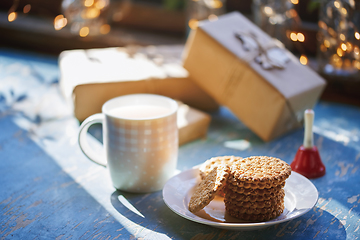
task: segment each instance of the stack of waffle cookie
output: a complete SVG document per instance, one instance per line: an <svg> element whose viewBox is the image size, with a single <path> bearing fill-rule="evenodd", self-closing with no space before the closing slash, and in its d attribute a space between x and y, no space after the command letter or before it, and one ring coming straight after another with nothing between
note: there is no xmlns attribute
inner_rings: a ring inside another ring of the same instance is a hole
<svg viewBox="0 0 360 240"><path fill-rule="evenodd" d="M277 158L260 156L239 159L236 163L231 166L230 174L227 180L227 187L225 191L225 196L224 200L226 210L231 216L245 220L254 221L266 221L277 217L284 211L284 191L285 181L289 176L291 172L291 169L289 165L283 161Z"/></svg>
<svg viewBox="0 0 360 240"><path fill-rule="evenodd" d="M230 156L218 157L207 160L200 168L200 175L203 181L212 181L209 178L210 172L218 172L218 174L222 174L221 178L224 179L221 184L217 184L216 189L218 194L224 196L225 208L229 215L244 220L257 222L260 221L266 221L278 217L284 211L284 192L285 180L291 175L291 167L285 162L277 158L262 156L256 156L245 158ZM204 190L199 189L200 192Z"/></svg>

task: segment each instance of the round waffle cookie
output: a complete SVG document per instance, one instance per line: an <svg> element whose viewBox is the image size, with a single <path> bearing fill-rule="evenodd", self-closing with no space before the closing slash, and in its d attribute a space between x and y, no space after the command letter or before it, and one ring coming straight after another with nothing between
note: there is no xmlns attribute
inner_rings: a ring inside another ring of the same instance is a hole
<svg viewBox="0 0 360 240"><path fill-rule="evenodd" d="M251 213L256 213L252 211L261 211L261 213L268 212L269 212L269 209L271 209L278 205L283 203L285 199L281 199L277 198L279 199L251 202L250 201L240 202L242 201L236 202L225 200L225 206L227 206L234 209L239 209L244 212Z"/></svg>
<svg viewBox="0 0 360 240"><path fill-rule="evenodd" d="M276 194L278 192L284 187L285 183L284 181L282 184L269 188L247 188L238 186L234 184L228 184L226 190L230 190L232 192L230 193L235 193L247 195L268 195L272 193Z"/></svg>
<svg viewBox="0 0 360 240"><path fill-rule="evenodd" d="M273 219L281 215L283 211L283 207L282 209L280 208L268 213L262 214L254 214L242 213L238 211L231 209L226 209L229 215L233 217L247 221L256 222L267 221L271 219Z"/></svg>
<svg viewBox="0 0 360 240"><path fill-rule="evenodd" d="M290 165L283 161L277 158L264 156L254 156L252 157L244 158L236 162L236 164L231 165L231 174L229 178L229 182L240 187L249 188L270 188L282 184L289 177L291 173L291 169Z"/></svg>
<svg viewBox="0 0 360 240"><path fill-rule="evenodd" d="M194 213L199 211L211 202L215 197L218 192L223 188L227 178L230 170L229 166L225 165L220 165L213 168L199 184L195 188L194 192L191 197L189 203L188 208L189 206L189 211Z"/></svg>
<svg viewBox="0 0 360 240"><path fill-rule="evenodd" d="M271 182L265 181L267 182L262 182L254 180L253 182L242 181L238 179L232 174L230 174L228 182L236 187L247 189L266 189L273 188L277 186L283 186L285 185L285 181L275 181Z"/></svg>
<svg viewBox="0 0 360 240"><path fill-rule="evenodd" d="M230 191L232 190L227 189L225 193L225 200L232 201L242 202L246 202L253 201L251 202L260 201L264 201L281 198L283 199L285 195L285 193L283 189L278 190L280 191L275 192L271 192L267 194L255 195L251 195L241 194L234 192Z"/></svg>
<svg viewBox="0 0 360 240"><path fill-rule="evenodd" d="M242 208L259 208L272 207L284 202L284 195L280 195L276 197L268 200L263 200L245 201L239 200L241 201L239 201L235 199L230 199L226 198L224 199L225 205L241 207Z"/></svg>
<svg viewBox="0 0 360 240"><path fill-rule="evenodd" d="M271 205L268 207L244 207L229 203L230 202L225 202L225 209L235 211L242 214L246 213L247 214L267 214L276 211L281 210L281 212L283 211L284 207L284 202L285 201L281 200L272 205Z"/></svg>
<svg viewBox="0 0 360 240"><path fill-rule="evenodd" d="M200 171L200 175L201 179L204 179L207 174L215 167L219 166L220 165L228 165L230 166L235 162L242 159L241 157L229 156L222 156L220 157L214 157L206 161L201 165L199 169Z"/></svg>

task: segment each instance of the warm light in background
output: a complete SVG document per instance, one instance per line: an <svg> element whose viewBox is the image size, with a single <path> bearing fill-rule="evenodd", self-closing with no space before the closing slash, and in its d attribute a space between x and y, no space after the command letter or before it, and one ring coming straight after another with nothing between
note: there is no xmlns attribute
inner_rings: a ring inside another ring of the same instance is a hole
<svg viewBox="0 0 360 240"><path fill-rule="evenodd" d="M346 43L347 51L351 52L353 49L353 45L349 42Z"/></svg>
<svg viewBox="0 0 360 240"><path fill-rule="evenodd" d="M301 55L299 60L302 65L307 65L308 61L308 59L305 55Z"/></svg>
<svg viewBox="0 0 360 240"><path fill-rule="evenodd" d="M95 8L91 7L93 8L88 8L83 10L81 14L81 17L84 19L92 19L97 18L100 14L100 10L96 8Z"/></svg>
<svg viewBox="0 0 360 240"><path fill-rule="evenodd" d="M109 33L111 29L110 25L108 24L103 24L100 28L100 33L104 35Z"/></svg>
<svg viewBox="0 0 360 240"><path fill-rule="evenodd" d="M291 40L293 41L297 41L297 34L295 32L291 32L290 37Z"/></svg>
<svg viewBox="0 0 360 240"><path fill-rule="evenodd" d="M342 14L347 15L347 10L344 8L341 9Z"/></svg>
<svg viewBox="0 0 360 240"><path fill-rule="evenodd" d="M347 48L346 44L342 43L341 45L341 49L344 51L348 50L347 49Z"/></svg>
<svg viewBox="0 0 360 240"><path fill-rule="evenodd" d="M322 52L326 52L327 51L327 47L323 44L321 44L320 49Z"/></svg>
<svg viewBox="0 0 360 240"><path fill-rule="evenodd" d="M331 58L331 61L335 64L337 64L339 61L342 65L342 60L341 59L337 54L333 54Z"/></svg>
<svg viewBox="0 0 360 240"><path fill-rule="evenodd" d="M360 33L359 32L355 32L355 34L354 35L357 40L360 40Z"/></svg>
<svg viewBox="0 0 360 240"><path fill-rule="evenodd" d="M95 3L95 7L100 10L104 8L106 6L106 2L104 0L100 0Z"/></svg>
<svg viewBox="0 0 360 240"><path fill-rule="evenodd" d="M337 48L337 55L341 57L343 56L343 50L341 48Z"/></svg>
<svg viewBox="0 0 360 240"><path fill-rule="evenodd" d="M271 16L273 13L273 9L271 7L267 6L265 6L264 9L264 13L269 16Z"/></svg>
<svg viewBox="0 0 360 240"><path fill-rule="evenodd" d="M290 34L290 39L295 42L296 41L303 42L305 41L305 37L304 34L303 34L299 32L300 33L292 32Z"/></svg>
<svg viewBox="0 0 360 240"><path fill-rule="evenodd" d="M334 5L336 8L340 8L340 4L339 1L335 1L334 4Z"/></svg>
<svg viewBox="0 0 360 240"><path fill-rule="evenodd" d="M343 41L345 41L345 36L342 32L339 36L339 38Z"/></svg>
<svg viewBox="0 0 360 240"><path fill-rule="evenodd" d="M333 30L330 26L328 29L329 34L333 36L334 37L338 36L337 35L337 34L334 29Z"/></svg>
<svg viewBox="0 0 360 240"><path fill-rule="evenodd" d="M55 30L60 30L67 25L67 20L63 15L59 15L55 17L54 22L54 26Z"/></svg>
<svg viewBox="0 0 360 240"><path fill-rule="evenodd" d="M26 4L28 5L25 5L23 9L23 13L25 13L25 14L29 12L31 9L31 4Z"/></svg>
<svg viewBox="0 0 360 240"><path fill-rule="evenodd" d="M291 9L286 12L286 16L290 18L294 18L298 16L297 11L295 9Z"/></svg>
<svg viewBox="0 0 360 240"><path fill-rule="evenodd" d="M85 0L84 3L85 8L86 7L90 7L94 4L94 0Z"/></svg>
<svg viewBox="0 0 360 240"><path fill-rule="evenodd" d="M190 19L188 24L191 29L196 29L198 26L198 20L194 19Z"/></svg>
<svg viewBox="0 0 360 240"><path fill-rule="evenodd" d="M342 30L345 30L347 27L347 22L343 20L341 21L340 21L339 25Z"/></svg>
<svg viewBox="0 0 360 240"><path fill-rule="evenodd" d="M208 17L209 21L217 21L218 19L218 17L214 14L210 14Z"/></svg>
<svg viewBox="0 0 360 240"><path fill-rule="evenodd" d="M213 8L217 8L215 9L223 7L223 3L219 0L213 0L209 2L210 7Z"/></svg>
<svg viewBox="0 0 360 240"><path fill-rule="evenodd" d="M89 32L89 28L87 27L82 27L79 32L80 37L84 37L88 36Z"/></svg>
<svg viewBox="0 0 360 240"><path fill-rule="evenodd" d="M325 30L327 30L327 26L326 23L320 20L318 23L319 27Z"/></svg>
<svg viewBox="0 0 360 240"><path fill-rule="evenodd" d="M8 21L11 22L13 22L17 17L17 13L16 12L12 12L10 13L9 13L8 17Z"/></svg>
<svg viewBox="0 0 360 240"><path fill-rule="evenodd" d="M291 0L291 3L295 4L295 5L299 3L299 0Z"/></svg>
<svg viewBox="0 0 360 240"><path fill-rule="evenodd" d="M326 39L325 41L324 39L324 46L328 48L330 47L330 41Z"/></svg>
<svg viewBox="0 0 360 240"><path fill-rule="evenodd" d="M305 40L305 36L301 33L297 33L297 40L300 42L304 42Z"/></svg>
<svg viewBox="0 0 360 240"><path fill-rule="evenodd" d="M360 55L360 50L358 46L355 46L354 49L354 54L356 55Z"/></svg>
<svg viewBox="0 0 360 240"><path fill-rule="evenodd" d="M360 61L358 61L354 60L353 62L353 66L358 69L360 70Z"/></svg>

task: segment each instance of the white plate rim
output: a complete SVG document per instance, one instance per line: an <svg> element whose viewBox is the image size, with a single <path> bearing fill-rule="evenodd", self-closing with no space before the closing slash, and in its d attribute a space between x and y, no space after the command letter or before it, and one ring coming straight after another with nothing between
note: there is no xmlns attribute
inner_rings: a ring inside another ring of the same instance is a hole
<svg viewBox="0 0 360 240"><path fill-rule="evenodd" d="M165 185L162 192L165 204L174 212L180 216L191 221L219 228L237 230L254 230L285 222L299 217L310 211L315 205L317 203L319 194L314 184L308 179L302 175L293 171L287 180L284 189L289 188L289 184L294 184L294 182L299 181L306 186L307 190L311 192L310 198L306 198L308 206L299 208L299 204L303 204L303 201L297 202L294 210L288 213L285 218L272 220L264 222L244 223L224 223L212 221L200 217L190 212L185 205L184 201L187 193L195 185L189 183L184 185L184 188L175 188L172 186L175 181L179 181L182 177L189 181L195 181L198 177L198 168L192 168L179 173L168 180ZM180 198L175 199L176 203L173 202L173 198L171 198L174 194L180 196ZM180 207L183 212L179 211L176 207Z"/></svg>

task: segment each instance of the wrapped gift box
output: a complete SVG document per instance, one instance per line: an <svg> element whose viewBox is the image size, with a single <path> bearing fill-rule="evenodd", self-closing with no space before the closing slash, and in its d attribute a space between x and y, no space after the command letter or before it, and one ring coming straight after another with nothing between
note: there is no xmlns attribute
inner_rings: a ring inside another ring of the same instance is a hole
<svg viewBox="0 0 360 240"><path fill-rule="evenodd" d="M110 48L79 50L70 50L62 52L59 57L60 79L60 87L63 94L73 105L75 117L80 121L95 113L101 112L102 105L108 100L115 97L128 94L139 93L150 93L162 95L178 100L195 108L206 111L213 111L218 108L218 104L206 93L188 78L188 73L177 60L181 57L174 56L183 48L164 46L162 47L140 48L136 47L120 48Z"/></svg>
<svg viewBox="0 0 360 240"><path fill-rule="evenodd" d="M75 116L81 122L90 115L101 112L102 105L109 99L122 95L136 93L152 93L167 96L180 101L178 115L179 139L179 144L183 144L193 140L205 137L211 119L210 115L197 109L212 111L218 109L218 104L206 93L188 78L188 72L177 62L180 58L177 53L181 54L183 48L162 46L160 49L155 47L147 48L130 47L126 48L111 48L80 50L71 50L62 52L59 58L60 75L60 87L62 92L65 97L73 107Z"/></svg>
<svg viewBox="0 0 360 240"><path fill-rule="evenodd" d="M254 24L241 14L236 11L222 16L216 21L202 21L198 28L190 33L185 49L183 66L188 70L191 78L220 104L226 106L250 129L265 141L271 140L293 129L302 126L303 114L305 109L312 108L320 96L325 86L325 81L315 72L307 66L301 65L299 59L295 57L278 42L270 37Z"/></svg>
<svg viewBox="0 0 360 240"><path fill-rule="evenodd" d="M208 128L211 120L211 116L204 112L194 108L192 108L184 103L178 102L179 106L177 116L177 123L179 131L179 146L197 139L206 138Z"/></svg>

